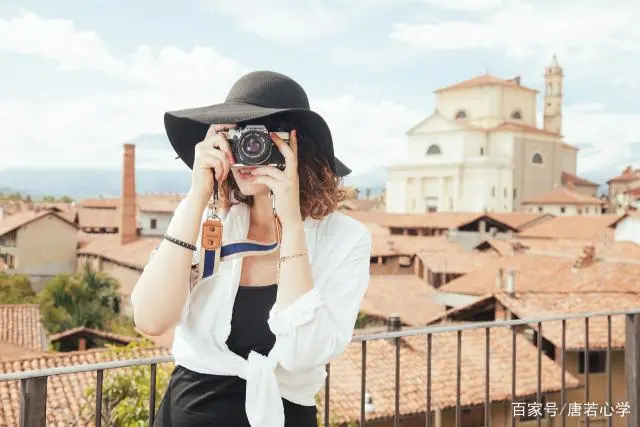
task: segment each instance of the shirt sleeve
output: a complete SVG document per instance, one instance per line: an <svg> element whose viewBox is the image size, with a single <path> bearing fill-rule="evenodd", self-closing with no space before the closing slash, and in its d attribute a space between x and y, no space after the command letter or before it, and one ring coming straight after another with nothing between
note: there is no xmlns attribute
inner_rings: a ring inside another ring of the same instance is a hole
<svg viewBox="0 0 640 427"><path fill-rule="evenodd" d="M304 370L323 365L337 357L344 351L351 340L360 306L369 282L371 243L371 234L366 230L344 260L321 282L314 283L314 288L280 311L275 307L271 310L268 322L271 330L277 338L277 348L280 365L288 371Z"/></svg>

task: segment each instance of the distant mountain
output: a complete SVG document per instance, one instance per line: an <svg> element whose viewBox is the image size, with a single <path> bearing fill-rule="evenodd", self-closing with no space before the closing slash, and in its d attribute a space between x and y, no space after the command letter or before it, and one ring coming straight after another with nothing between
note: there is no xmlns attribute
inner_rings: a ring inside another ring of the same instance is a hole
<svg viewBox="0 0 640 427"><path fill-rule="evenodd" d="M36 198L46 195L58 196L67 195L75 199L100 196L109 197L121 195L121 171L116 169L9 169L0 171L0 187L8 187L13 192L20 192ZM137 191L143 193L166 192L186 192L189 187L189 171L169 171L136 169L136 185Z"/></svg>
<svg viewBox="0 0 640 427"><path fill-rule="evenodd" d="M354 186L360 189L360 195L365 195L367 187L371 190L370 195L374 196L380 193L386 187L387 171L385 167L378 167L363 173L345 177L344 182L346 186Z"/></svg>
<svg viewBox="0 0 640 427"><path fill-rule="evenodd" d="M121 189L121 171L116 169L9 169L0 171L0 191L5 193L12 192L19 192L37 199L45 195L60 196L66 195L76 199L101 196L106 197L112 197L120 195ZM136 190L141 193L178 192L184 193L188 190L190 182L190 171L185 169L180 171L166 170L136 169ZM362 190L360 194L364 194L366 188L371 188L371 195L377 194L385 187L386 173L382 167L365 173L345 178L345 185L355 185Z"/></svg>

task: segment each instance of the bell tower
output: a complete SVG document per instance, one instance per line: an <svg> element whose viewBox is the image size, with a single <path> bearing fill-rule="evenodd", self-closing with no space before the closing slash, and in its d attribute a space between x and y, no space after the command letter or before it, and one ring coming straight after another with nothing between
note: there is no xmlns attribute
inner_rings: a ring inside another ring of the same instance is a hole
<svg viewBox="0 0 640 427"><path fill-rule="evenodd" d="M545 86L544 109L544 121L543 125L544 129L549 132L561 134L562 128L563 79L563 71L558 62L555 53L552 58L551 62L545 71Z"/></svg>

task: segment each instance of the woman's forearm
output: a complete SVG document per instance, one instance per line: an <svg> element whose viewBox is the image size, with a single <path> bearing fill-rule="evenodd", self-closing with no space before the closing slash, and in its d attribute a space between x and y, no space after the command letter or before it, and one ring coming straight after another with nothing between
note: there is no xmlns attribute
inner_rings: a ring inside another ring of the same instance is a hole
<svg viewBox="0 0 640 427"><path fill-rule="evenodd" d="M143 332L150 335L161 335L173 326L178 323L190 286L190 277L193 252L176 244L163 240L139 278L133 291L132 298L135 324ZM206 200L193 194L189 193L177 208L165 233L174 238L195 245L201 223L202 214L206 205Z"/></svg>
<svg viewBox="0 0 640 427"><path fill-rule="evenodd" d="M313 281L310 263L308 255L304 255L288 259L281 263L278 289L277 294L276 305L278 309L284 309L301 296L313 289ZM304 229L304 223L301 221L290 224L283 224L280 251L280 256L284 257L304 252L308 249Z"/></svg>

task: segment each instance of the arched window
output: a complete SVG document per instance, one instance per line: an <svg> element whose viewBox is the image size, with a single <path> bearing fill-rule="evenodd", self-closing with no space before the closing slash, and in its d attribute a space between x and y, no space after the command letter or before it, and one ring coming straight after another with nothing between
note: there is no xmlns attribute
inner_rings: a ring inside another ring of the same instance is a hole
<svg viewBox="0 0 640 427"><path fill-rule="evenodd" d="M537 164L543 164L543 159L540 153L535 153L532 158L532 163Z"/></svg>
<svg viewBox="0 0 640 427"><path fill-rule="evenodd" d="M463 110L459 110L456 114L455 118L458 119L463 119L467 118L467 113Z"/></svg>
<svg viewBox="0 0 640 427"><path fill-rule="evenodd" d="M516 110L512 112L511 117L513 119L519 120L522 119L522 115L520 111L518 110Z"/></svg>
<svg viewBox="0 0 640 427"><path fill-rule="evenodd" d="M433 155L437 155L441 154L441 150L439 146L435 144L431 145L430 145L427 150L426 153L427 156Z"/></svg>

